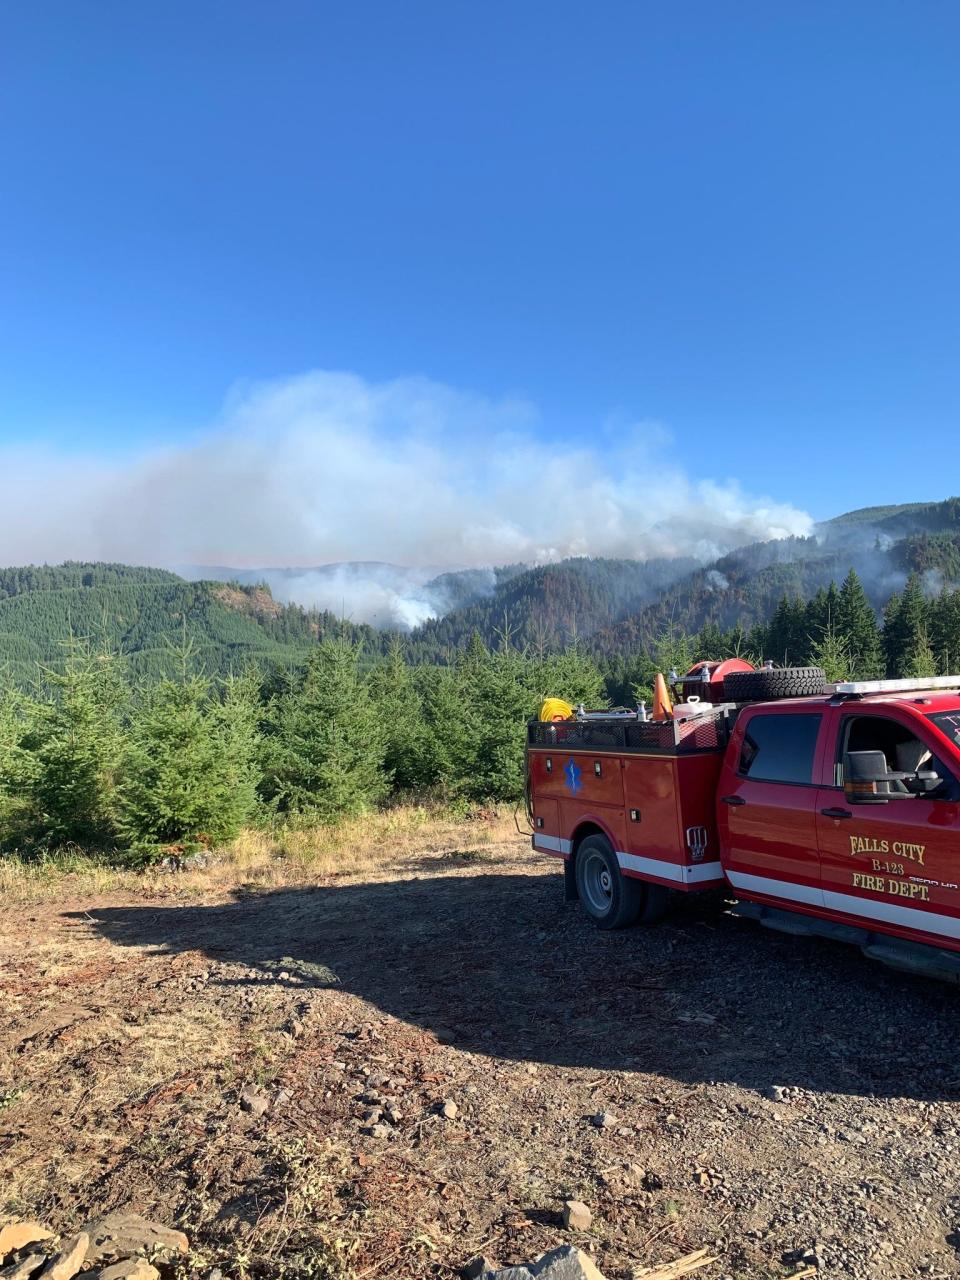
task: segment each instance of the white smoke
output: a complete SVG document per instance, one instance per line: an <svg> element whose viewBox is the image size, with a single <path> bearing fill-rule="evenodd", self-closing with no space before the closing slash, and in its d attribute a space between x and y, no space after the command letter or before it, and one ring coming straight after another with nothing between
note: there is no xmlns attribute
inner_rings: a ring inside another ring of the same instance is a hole
<svg viewBox="0 0 960 1280"><path fill-rule="evenodd" d="M174 566L177 572L190 579L207 578L239 580L243 584L267 583L275 600L285 603L294 602L305 607L326 610L355 622L366 622L376 627L409 630L446 611L449 605L448 597L441 587L431 582L432 571L378 563L345 563L300 570L269 568L246 571L223 567L199 566Z"/></svg>
<svg viewBox="0 0 960 1280"><path fill-rule="evenodd" d="M718 570L711 568L706 572L705 577L707 585L714 590L726 590L729 586L729 581L726 576Z"/></svg>
<svg viewBox="0 0 960 1280"><path fill-rule="evenodd" d="M387 561L413 567L540 563L575 555L638 557L692 555L704 562L747 542L810 533L812 520L794 507L743 493L735 481L690 477L668 458L662 428L642 425L613 432L584 423L583 444L548 442L534 407L522 401L488 401L420 378L373 384L351 374L315 372L234 392L220 420L190 442L108 458L20 448L0 450L6 493L0 513L0 558L5 564L94 558L155 565L312 565L341 561ZM392 600L389 585L369 580L370 599L358 600L356 576L351 578L354 618L384 610L422 620L437 604L404 589ZM291 598L336 606L336 584L328 593L307 573Z"/></svg>

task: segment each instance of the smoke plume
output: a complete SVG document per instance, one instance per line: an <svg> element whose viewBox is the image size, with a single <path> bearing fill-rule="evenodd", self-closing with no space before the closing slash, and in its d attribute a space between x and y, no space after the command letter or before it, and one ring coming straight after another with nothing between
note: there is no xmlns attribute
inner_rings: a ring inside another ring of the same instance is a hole
<svg viewBox="0 0 960 1280"><path fill-rule="evenodd" d="M574 555L640 557L686 555L704 562L747 542L810 533L810 517L790 506L744 494L734 481L691 477L668 460L662 429L649 425L611 431L585 423L583 445L545 440L550 433L527 401L489 401L419 378L372 384L350 373L316 372L246 388L232 394L220 419L188 442L109 458L20 448L0 450L6 484L0 524L4 563L106 559L153 565L310 566L350 560L349 595L357 597L356 561L401 563L427 578L439 568L547 562ZM411 623L437 610L437 602L403 588L399 602L388 598L392 588L367 575L371 598L356 613L407 612ZM304 572L289 597L333 606L343 585Z"/></svg>

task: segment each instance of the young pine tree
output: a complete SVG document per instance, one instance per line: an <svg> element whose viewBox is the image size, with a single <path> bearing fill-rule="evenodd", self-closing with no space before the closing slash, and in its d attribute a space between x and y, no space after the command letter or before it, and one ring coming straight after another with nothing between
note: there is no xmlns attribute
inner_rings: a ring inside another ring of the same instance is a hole
<svg viewBox="0 0 960 1280"><path fill-rule="evenodd" d="M324 639L311 653L302 682L292 684L273 702L268 718L269 735L264 745L264 791L278 810L312 815L324 821L363 811L383 798L388 786L384 769L385 739L381 719L359 670L359 649L341 638Z"/></svg>
<svg viewBox="0 0 960 1280"><path fill-rule="evenodd" d="M129 694L111 655L93 653L84 642L71 641L62 671L44 670L39 698L30 703L22 747L30 754L23 774L23 797L33 838L49 847L73 843L95 848L112 842L115 832L113 819L115 778L122 747L120 710Z"/></svg>
<svg viewBox="0 0 960 1280"><path fill-rule="evenodd" d="M468 691L462 663L452 667L422 666L416 671L416 683L423 710L423 740L420 760L423 784L450 799L462 797L467 781L473 776L476 742L472 727L473 719L468 703Z"/></svg>
<svg viewBox="0 0 960 1280"><path fill-rule="evenodd" d="M398 792L411 792L423 784L425 772L425 737L422 701L399 640L395 640L384 659L373 668L368 679L369 692L381 724L384 740L384 771Z"/></svg>
<svg viewBox="0 0 960 1280"><path fill-rule="evenodd" d="M831 582L832 597L822 586L805 605L804 616L804 633L805 647L795 660L794 665L804 665L812 660L812 648L827 629L834 625L835 617L835 608L831 610L831 603L835 605L836 589Z"/></svg>
<svg viewBox="0 0 960 1280"><path fill-rule="evenodd" d="M696 650L701 658L708 661L717 660L728 651L728 639L718 625L712 621L703 624L696 639Z"/></svg>
<svg viewBox="0 0 960 1280"><path fill-rule="evenodd" d="M941 674L949 675L956 674L960 667L960 590L945 591L935 600L931 602L930 644Z"/></svg>
<svg viewBox="0 0 960 1280"><path fill-rule="evenodd" d="M636 668L632 688L633 701L651 703L655 678L658 672L668 676L671 670L682 676L697 660L696 640L676 628L662 632L653 645L651 652L642 656Z"/></svg>
<svg viewBox="0 0 960 1280"><path fill-rule="evenodd" d="M21 836L24 817L24 794L29 785L32 756L24 748L23 743L27 728L27 700L15 690L7 689L0 701L0 847L15 842Z"/></svg>
<svg viewBox="0 0 960 1280"><path fill-rule="evenodd" d="M822 667L828 682L839 682L850 678L851 661L847 638L839 632L835 626L828 624L812 645L810 653L811 662L815 665Z"/></svg>
<svg viewBox="0 0 960 1280"><path fill-rule="evenodd" d="M463 666L463 678L467 701L471 770L461 781L461 792L471 800L513 801L521 797L524 781L524 741L525 725L531 710L533 684L526 656L507 648L490 654L481 643L471 642Z"/></svg>
<svg viewBox="0 0 960 1280"><path fill-rule="evenodd" d="M851 568L840 589L836 613L836 631L846 638L850 661L849 679L879 679L884 673L885 665L879 630L875 613L855 570Z"/></svg>
<svg viewBox="0 0 960 1280"><path fill-rule="evenodd" d="M577 641L572 641L563 652L556 654L545 654L527 662L527 674L532 683L528 715L535 715L546 697L560 697L575 706L582 702L586 708L600 708L606 705L606 693L604 680L594 660L585 654Z"/></svg>
<svg viewBox="0 0 960 1280"><path fill-rule="evenodd" d="M780 666L803 665L809 643L809 633L806 607L802 601L783 596L777 605L767 631L767 645L766 656Z"/></svg>
<svg viewBox="0 0 960 1280"><path fill-rule="evenodd" d="M930 613L928 603L924 595L921 580L918 574L912 573L908 579L902 594L891 597L884 615L883 642L888 677L901 677L908 674L907 669L918 660L924 661L926 656L917 657L921 649L928 648Z"/></svg>
<svg viewBox="0 0 960 1280"><path fill-rule="evenodd" d="M248 679L229 680L222 699L215 697L207 680L197 676L178 680L164 679L144 691L134 710L119 770L116 801L118 831L126 844L138 851L175 844L221 842L234 838L255 809L257 784L258 712L255 683Z"/></svg>
<svg viewBox="0 0 960 1280"><path fill-rule="evenodd" d="M903 669L903 675L907 677L920 678L930 677L937 674L937 663L932 649L929 643L926 628L924 627L918 632L915 642L907 654Z"/></svg>

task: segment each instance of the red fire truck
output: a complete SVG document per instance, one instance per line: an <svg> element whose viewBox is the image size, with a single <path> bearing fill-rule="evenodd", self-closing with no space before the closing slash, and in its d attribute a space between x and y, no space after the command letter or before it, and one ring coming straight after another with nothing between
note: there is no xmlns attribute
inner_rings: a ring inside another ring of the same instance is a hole
<svg viewBox="0 0 960 1280"><path fill-rule="evenodd" d="M563 859L566 891L603 930L659 920L675 894L719 890L736 899L735 911L779 930L854 942L868 955L895 967L960 981L960 676L824 684L823 673L814 668L753 670L744 662L699 664L680 681L681 698L669 719L644 719L644 712L581 712L566 721L529 723L527 748L528 794L533 848Z"/></svg>

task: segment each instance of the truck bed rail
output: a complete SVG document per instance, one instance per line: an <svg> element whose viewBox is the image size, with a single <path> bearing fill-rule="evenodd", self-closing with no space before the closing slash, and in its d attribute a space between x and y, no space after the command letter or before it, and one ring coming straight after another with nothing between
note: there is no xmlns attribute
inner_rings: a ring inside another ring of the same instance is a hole
<svg viewBox="0 0 960 1280"><path fill-rule="evenodd" d="M679 755L722 751L726 747L735 715L732 709L724 707L713 712L675 720L643 721L619 717L553 722L529 721L527 743L531 747L646 754Z"/></svg>

